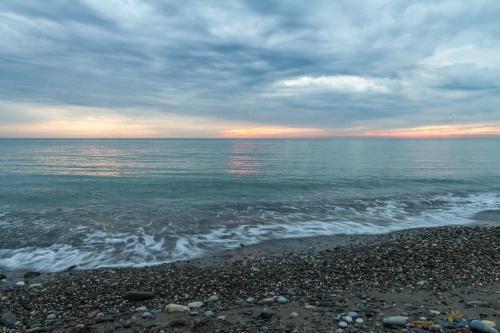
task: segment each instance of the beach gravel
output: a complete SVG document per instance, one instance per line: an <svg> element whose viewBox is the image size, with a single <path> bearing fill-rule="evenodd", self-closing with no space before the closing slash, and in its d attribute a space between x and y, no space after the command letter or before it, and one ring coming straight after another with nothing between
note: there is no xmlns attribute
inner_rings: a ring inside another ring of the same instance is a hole
<svg viewBox="0 0 500 333"><path fill-rule="evenodd" d="M93 270L75 270L32 277L29 284L40 283L40 288L13 287L8 283L1 284L0 311L5 332L27 331L35 322L41 330L61 332L341 332L430 332L432 327L451 332L470 332L466 320L479 320L477 326L500 320L500 226L459 226L454 227L421 228L372 237L367 239L354 237L346 244L333 243L314 247L320 242L315 238L302 240L313 249L275 253L259 253L258 247L246 246L239 251L228 252L209 258L141 268L105 268ZM5 313L16 318L17 328L11 328L12 320L3 320ZM187 305L207 300L200 311ZM145 307L146 311L136 312L139 307ZM97 318L109 318L100 323ZM447 324L450 317L454 326ZM57 317L48 319L52 313Z"/></svg>

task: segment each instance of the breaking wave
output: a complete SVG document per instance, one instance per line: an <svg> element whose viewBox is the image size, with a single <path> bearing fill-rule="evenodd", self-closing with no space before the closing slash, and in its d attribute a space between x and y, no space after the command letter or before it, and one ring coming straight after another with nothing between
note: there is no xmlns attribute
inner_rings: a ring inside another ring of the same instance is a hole
<svg viewBox="0 0 500 333"><path fill-rule="evenodd" d="M12 270L58 271L63 270L70 266L77 265L82 269L102 267L135 266L144 266L195 258L221 250L239 247L242 243L246 245L257 244L266 240L317 236L369 234L379 234L411 228L469 224L474 221L474 215L483 211L499 209L500 199L496 193L478 193L462 196L453 194L432 196L427 199L417 199L353 200L350 204L334 205L330 204L320 212L316 213L289 206L287 211L253 209L256 223L235 225L227 224L214 225L209 231L203 232L173 231L166 227L155 233L149 233L142 228L136 229L131 232L113 232L100 230L89 226L78 226L66 232L81 235L77 242L57 243L42 247L30 246L15 248L0 249L0 266ZM5 213L0 212L0 218L5 217Z"/></svg>

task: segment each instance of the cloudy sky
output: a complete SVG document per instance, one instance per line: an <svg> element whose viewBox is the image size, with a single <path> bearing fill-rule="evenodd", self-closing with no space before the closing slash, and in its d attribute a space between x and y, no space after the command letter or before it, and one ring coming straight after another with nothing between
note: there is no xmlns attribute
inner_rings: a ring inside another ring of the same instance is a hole
<svg viewBox="0 0 500 333"><path fill-rule="evenodd" d="M351 136L500 135L500 4L499 0L399 1L366 0L290 1L79 0L1 0L0 5L0 137L190 137Z"/></svg>

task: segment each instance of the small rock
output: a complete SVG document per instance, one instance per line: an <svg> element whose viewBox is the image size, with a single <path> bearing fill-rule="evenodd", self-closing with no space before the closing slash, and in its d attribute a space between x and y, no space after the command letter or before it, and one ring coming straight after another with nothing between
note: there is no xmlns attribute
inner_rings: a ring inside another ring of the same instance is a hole
<svg viewBox="0 0 500 333"><path fill-rule="evenodd" d="M473 332L486 333L498 333L498 330L496 329L495 322L486 320L472 320L468 323L470 328Z"/></svg>
<svg viewBox="0 0 500 333"><path fill-rule="evenodd" d="M29 271L24 274L24 278L28 279L37 277L41 275L41 273L39 272Z"/></svg>
<svg viewBox="0 0 500 333"><path fill-rule="evenodd" d="M192 302L187 305L189 307L187 308L193 309L197 309L203 307L204 303L200 301L196 301Z"/></svg>
<svg viewBox="0 0 500 333"><path fill-rule="evenodd" d="M166 306L165 311L171 313L190 313L190 309L188 307L181 305L177 304L173 304L171 303Z"/></svg>
<svg viewBox="0 0 500 333"><path fill-rule="evenodd" d="M152 292L140 291L128 291L122 296L126 299L130 301L136 301L145 300L149 299L154 298L154 294Z"/></svg>
<svg viewBox="0 0 500 333"><path fill-rule="evenodd" d="M152 313L145 311L147 312L143 312L141 316L141 318L146 319L152 319L154 317Z"/></svg>
<svg viewBox="0 0 500 333"><path fill-rule="evenodd" d="M350 325L346 322L342 321L340 321L338 325L340 325L338 326L342 328L346 328Z"/></svg>
<svg viewBox="0 0 500 333"><path fill-rule="evenodd" d="M354 320L353 319L352 317L347 315L348 316L344 316L343 319L345 322L350 323Z"/></svg>
<svg viewBox="0 0 500 333"><path fill-rule="evenodd" d="M403 327L407 325L410 321L411 320L407 317L403 316L390 316L388 317L384 317L382 322L384 326L388 326Z"/></svg>
<svg viewBox="0 0 500 333"><path fill-rule="evenodd" d="M38 288L42 286L42 284L38 283L33 283L28 286L29 289Z"/></svg>
<svg viewBox="0 0 500 333"><path fill-rule="evenodd" d="M356 324L360 325L364 323L364 320L361 318L356 318L355 321Z"/></svg>
<svg viewBox="0 0 500 333"><path fill-rule="evenodd" d="M207 299L207 302L217 302L219 300L219 296L216 294L212 295Z"/></svg>
<svg viewBox="0 0 500 333"><path fill-rule="evenodd" d="M356 318L360 317L359 313L352 311L351 311L347 313L347 317L348 316L352 318Z"/></svg>
<svg viewBox="0 0 500 333"><path fill-rule="evenodd" d="M291 314L290 312L290 318L294 318L299 316L300 315L296 312L292 312Z"/></svg>
<svg viewBox="0 0 500 333"><path fill-rule="evenodd" d="M20 324L18 320L14 314L10 312L5 312L7 313L3 313L0 318L0 323L8 327L14 327L19 325Z"/></svg>
<svg viewBox="0 0 500 333"><path fill-rule="evenodd" d="M307 304L303 307L306 309L311 310L315 310L316 308L316 306Z"/></svg>
<svg viewBox="0 0 500 333"><path fill-rule="evenodd" d="M218 315L217 320L221 321L225 321L226 320L226 316L222 315L220 316L219 317Z"/></svg>
<svg viewBox="0 0 500 333"><path fill-rule="evenodd" d="M25 286L25 282L23 281L18 281L16 284L16 286L21 286L19 287L24 286Z"/></svg>
<svg viewBox="0 0 500 333"><path fill-rule="evenodd" d="M265 298L259 301L260 304L269 305L274 303L275 301L276 300L272 297L267 297L269 298Z"/></svg>
<svg viewBox="0 0 500 333"><path fill-rule="evenodd" d="M253 297L249 297L245 300L249 303L254 303L255 302L255 298Z"/></svg>
<svg viewBox="0 0 500 333"><path fill-rule="evenodd" d="M214 312L209 310L205 312L205 316L209 317L213 317L214 316Z"/></svg>
<svg viewBox="0 0 500 333"><path fill-rule="evenodd" d="M46 321L52 321L56 319L57 318L56 314L50 313L52 314L47 315L46 319L48 320Z"/></svg>
<svg viewBox="0 0 500 333"><path fill-rule="evenodd" d="M273 311L269 308L268 307L264 307L261 312L260 315L260 317L264 319L268 319L272 317L274 315Z"/></svg>
<svg viewBox="0 0 500 333"><path fill-rule="evenodd" d="M288 299L286 297L282 296L278 296L274 299L277 303L281 304L285 304L288 303Z"/></svg>
<svg viewBox="0 0 500 333"><path fill-rule="evenodd" d="M484 307L489 307L491 306L489 302L485 301L477 300L473 300L475 301L469 301L465 302L465 307L469 308Z"/></svg>
<svg viewBox="0 0 500 333"><path fill-rule="evenodd" d="M146 306L142 306L135 309L137 310L134 311L138 312L142 312L147 311L147 310Z"/></svg>

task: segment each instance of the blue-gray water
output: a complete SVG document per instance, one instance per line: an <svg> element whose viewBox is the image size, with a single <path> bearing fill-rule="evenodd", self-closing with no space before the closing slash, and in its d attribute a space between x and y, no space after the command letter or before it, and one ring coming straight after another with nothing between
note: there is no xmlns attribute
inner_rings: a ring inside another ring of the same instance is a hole
<svg viewBox="0 0 500 333"><path fill-rule="evenodd" d="M410 140L356 139L289 139L283 140L0 140L0 268L56 271L77 264L85 268L104 266L145 265L195 257L216 251L271 239L320 235L380 233L412 227L472 223L477 213L500 209L500 139Z"/></svg>

